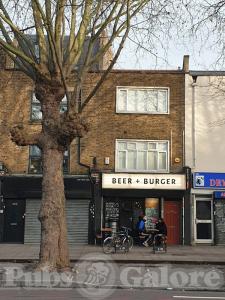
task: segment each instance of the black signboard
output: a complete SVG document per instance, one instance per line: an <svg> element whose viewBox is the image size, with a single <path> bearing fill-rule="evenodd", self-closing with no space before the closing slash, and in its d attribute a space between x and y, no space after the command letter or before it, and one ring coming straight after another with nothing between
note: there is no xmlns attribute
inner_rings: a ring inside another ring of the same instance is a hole
<svg viewBox="0 0 225 300"><path fill-rule="evenodd" d="M119 202L111 201L105 203L105 219L108 221L118 221L119 219Z"/></svg>

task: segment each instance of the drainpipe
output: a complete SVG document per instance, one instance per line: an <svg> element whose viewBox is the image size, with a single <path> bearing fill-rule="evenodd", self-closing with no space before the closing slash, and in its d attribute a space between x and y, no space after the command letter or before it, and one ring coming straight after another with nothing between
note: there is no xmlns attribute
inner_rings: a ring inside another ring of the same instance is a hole
<svg viewBox="0 0 225 300"><path fill-rule="evenodd" d="M80 136L78 139L78 163L79 165L88 169L88 176L91 183L91 197L94 202L95 208L94 227L94 232L95 236L98 230L99 231L102 226L102 218L103 214L102 209L103 209L102 198L99 193L99 191L101 184L99 183L96 184L93 180L92 176L91 175L91 167L88 165L81 163ZM96 159L97 158L93 157L93 164L96 165ZM100 219L98 218L100 215Z"/></svg>
<svg viewBox="0 0 225 300"><path fill-rule="evenodd" d="M196 126L195 122L196 108L195 106L196 102L196 94L195 92L197 84L197 76L192 76L193 81L192 86L192 167L195 168L196 166L196 128L195 130Z"/></svg>

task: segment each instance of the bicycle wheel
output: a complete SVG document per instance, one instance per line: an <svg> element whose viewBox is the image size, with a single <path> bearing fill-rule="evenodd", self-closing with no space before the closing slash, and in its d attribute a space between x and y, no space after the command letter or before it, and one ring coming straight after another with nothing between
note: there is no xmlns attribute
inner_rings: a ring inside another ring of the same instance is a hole
<svg viewBox="0 0 225 300"><path fill-rule="evenodd" d="M103 245L103 251L105 254L109 254L115 252L114 242L112 237L108 237L104 240Z"/></svg>
<svg viewBox="0 0 225 300"><path fill-rule="evenodd" d="M132 249L133 245L133 237L128 235L129 249Z"/></svg>
<svg viewBox="0 0 225 300"><path fill-rule="evenodd" d="M129 241L127 238L126 240L124 240L122 245L122 249L125 253L128 252L129 252L129 244L130 246Z"/></svg>

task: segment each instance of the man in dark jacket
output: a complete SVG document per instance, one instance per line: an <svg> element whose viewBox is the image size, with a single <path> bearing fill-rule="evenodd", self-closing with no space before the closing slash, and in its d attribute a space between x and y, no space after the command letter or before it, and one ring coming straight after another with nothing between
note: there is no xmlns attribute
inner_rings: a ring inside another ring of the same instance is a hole
<svg viewBox="0 0 225 300"><path fill-rule="evenodd" d="M156 229L158 230L158 234L162 234L166 236L167 236L167 227L163 219L161 218L159 218L157 223L156 224Z"/></svg>

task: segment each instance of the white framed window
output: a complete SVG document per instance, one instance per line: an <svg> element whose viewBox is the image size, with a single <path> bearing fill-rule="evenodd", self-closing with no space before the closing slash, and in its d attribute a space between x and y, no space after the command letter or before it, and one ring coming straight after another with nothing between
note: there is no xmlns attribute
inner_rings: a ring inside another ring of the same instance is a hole
<svg viewBox="0 0 225 300"><path fill-rule="evenodd" d="M169 114L169 88L167 87L126 87L117 87L116 100L116 113L126 113L159 114Z"/></svg>
<svg viewBox="0 0 225 300"><path fill-rule="evenodd" d="M153 140L121 140L117 139L116 142L116 147L115 168L117 172L127 171L136 172L169 172L169 141Z"/></svg>

